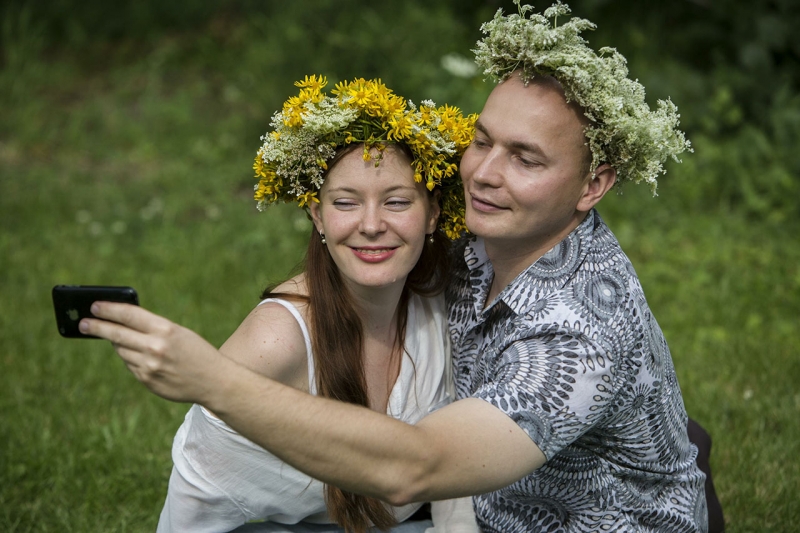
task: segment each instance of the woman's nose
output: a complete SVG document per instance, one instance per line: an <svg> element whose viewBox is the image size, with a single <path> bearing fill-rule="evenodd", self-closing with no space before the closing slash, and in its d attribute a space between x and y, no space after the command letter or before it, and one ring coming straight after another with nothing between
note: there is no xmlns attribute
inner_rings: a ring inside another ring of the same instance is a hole
<svg viewBox="0 0 800 533"><path fill-rule="evenodd" d="M385 221L383 217L383 212L379 206L368 206L364 209L359 231L367 235L375 235L385 231Z"/></svg>

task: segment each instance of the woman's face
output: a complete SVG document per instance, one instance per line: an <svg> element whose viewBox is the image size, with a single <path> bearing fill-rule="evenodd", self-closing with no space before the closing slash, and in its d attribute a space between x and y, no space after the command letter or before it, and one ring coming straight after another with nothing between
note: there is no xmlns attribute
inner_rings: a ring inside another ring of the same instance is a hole
<svg viewBox="0 0 800 533"><path fill-rule="evenodd" d="M401 287L409 273L417 263L425 243L426 236L435 230L439 213L439 206L422 183L415 183L410 162L404 154L390 145L383 153L383 158L376 167L375 160L363 161L361 149L353 150L340 159L329 171L319 195L320 202L311 204L311 214L317 230L326 237L328 251L351 289L387 287L398 283Z"/></svg>

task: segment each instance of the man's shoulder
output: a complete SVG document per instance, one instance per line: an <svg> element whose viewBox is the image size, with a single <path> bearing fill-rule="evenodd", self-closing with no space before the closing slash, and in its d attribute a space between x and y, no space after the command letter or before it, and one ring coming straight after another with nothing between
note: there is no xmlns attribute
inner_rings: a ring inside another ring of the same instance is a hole
<svg viewBox="0 0 800 533"><path fill-rule="evenodd" d="M608 295L605 284L610 283L624 287L628 290L640 290L639 278L630 260L623 250L617 238L596 212L590 238L588 241L586 250L581 262L575 270L574 275L567 285L583 286L587 285L599 292L599 295Z"/></svg>
<svg viewBox="0 0 800 533"><path fill-rule="evenodd" d="M506 303L519 314L546 307L548 303L563 302L562 311L565 316L586 306L600 305L606 314L633 289L638 286L638 278L632 264L621 248L619 242L597 213L593 213L572 233L535 262L510 286L506 296Z"/></svg>
<svg viewBox="0 0 800 533"><path fill-rule="evenodd" d="M516 306L522 322L530 327L530 332L544 333L556 331L543 326L547 324L558 325L558 334L583 332L593 338L604 338L617 335L637 325L633 317L648 313L646 301L637 275L630 260L622 250L617 239L598 215L589 233L574 241L584 248L575 254L579 257L560 277L553 280L557 285L547 283L547 274L542 275L536 268L529 271L528 290L519 290L519 294L526 297L525 306Z"/></svg>
<svg viewBox="0 0 800 533"><path fill-rule="evenodd" d="M580 244L582 258L581 267L585 269L587 265L593 266L593 270L597 271L606 268L606 263L613 261L618 264L622 258L626 263L630 262L624 253L618 240L610 228L599 214L594 209L587 218L575 232L574 240Z"/></svg>

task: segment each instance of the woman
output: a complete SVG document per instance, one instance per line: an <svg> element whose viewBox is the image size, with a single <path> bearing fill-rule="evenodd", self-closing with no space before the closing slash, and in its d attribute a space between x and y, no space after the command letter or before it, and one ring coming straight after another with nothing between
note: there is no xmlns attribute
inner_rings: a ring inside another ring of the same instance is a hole
<svg viewBox="0 0 800 533"><path fill-rule="evenodd" d="M312 76L298 83L300 94L288 100L276 117L253 166L259 179L255 195L261 208L278 201L295 201L309 210L313 223L304 272L268 292L219 352L251 370L299 390L367 407L412 424L453 398L444 304L441 294L446 282L447 238L460 232L459 187L455 161L469 142L474 117L462 118L459 111L448 107L436 109L429 101L417 110L377 81L358 80L337 85L332 97L321 92L326 80ZM311 525L284 528L275 524L322 524L334 521L347 530L361 532L373 524L384 530L412 515L421 504L390 509L377 500L349 493L313 480L241 436L204 408L194 405L177 433L173 448L174 467L158 531L228 531L252 520L267 520L257 531L320 530ZM469 499L434 504L433 516L449 516L436 530L477 531ZM441 204L445 211L444 224L439 224Z"/></svg>

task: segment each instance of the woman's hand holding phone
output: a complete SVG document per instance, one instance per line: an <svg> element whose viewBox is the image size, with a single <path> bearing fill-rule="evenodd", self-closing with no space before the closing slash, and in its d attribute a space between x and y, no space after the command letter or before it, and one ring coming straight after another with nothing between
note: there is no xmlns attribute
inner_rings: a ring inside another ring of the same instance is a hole
<svg viewBox="0 0 800 533"><path fill-rule="evenodd" d="M98 301L122 302L135 305L139 304L137 292L133 288L125 286L92 286L70 285L58 285L52 288L52 296L57 326L60 334L67 338L99 338L80 332L78 325L81 319L92 316L90 309L93 302Z"/></svg>
<svg viewBox="0 0 800 533"><path fill-rule="evenodd" d="M91 307L91 312L96 318L81 319L79 328L82 333L111 341L119 355L136 378L155 394L172 401L201 403L208 406L209 394L228 371L245 370L231 360L225 357L207 341L192 331L135 305L110 302L94 302Z"/></svg>

